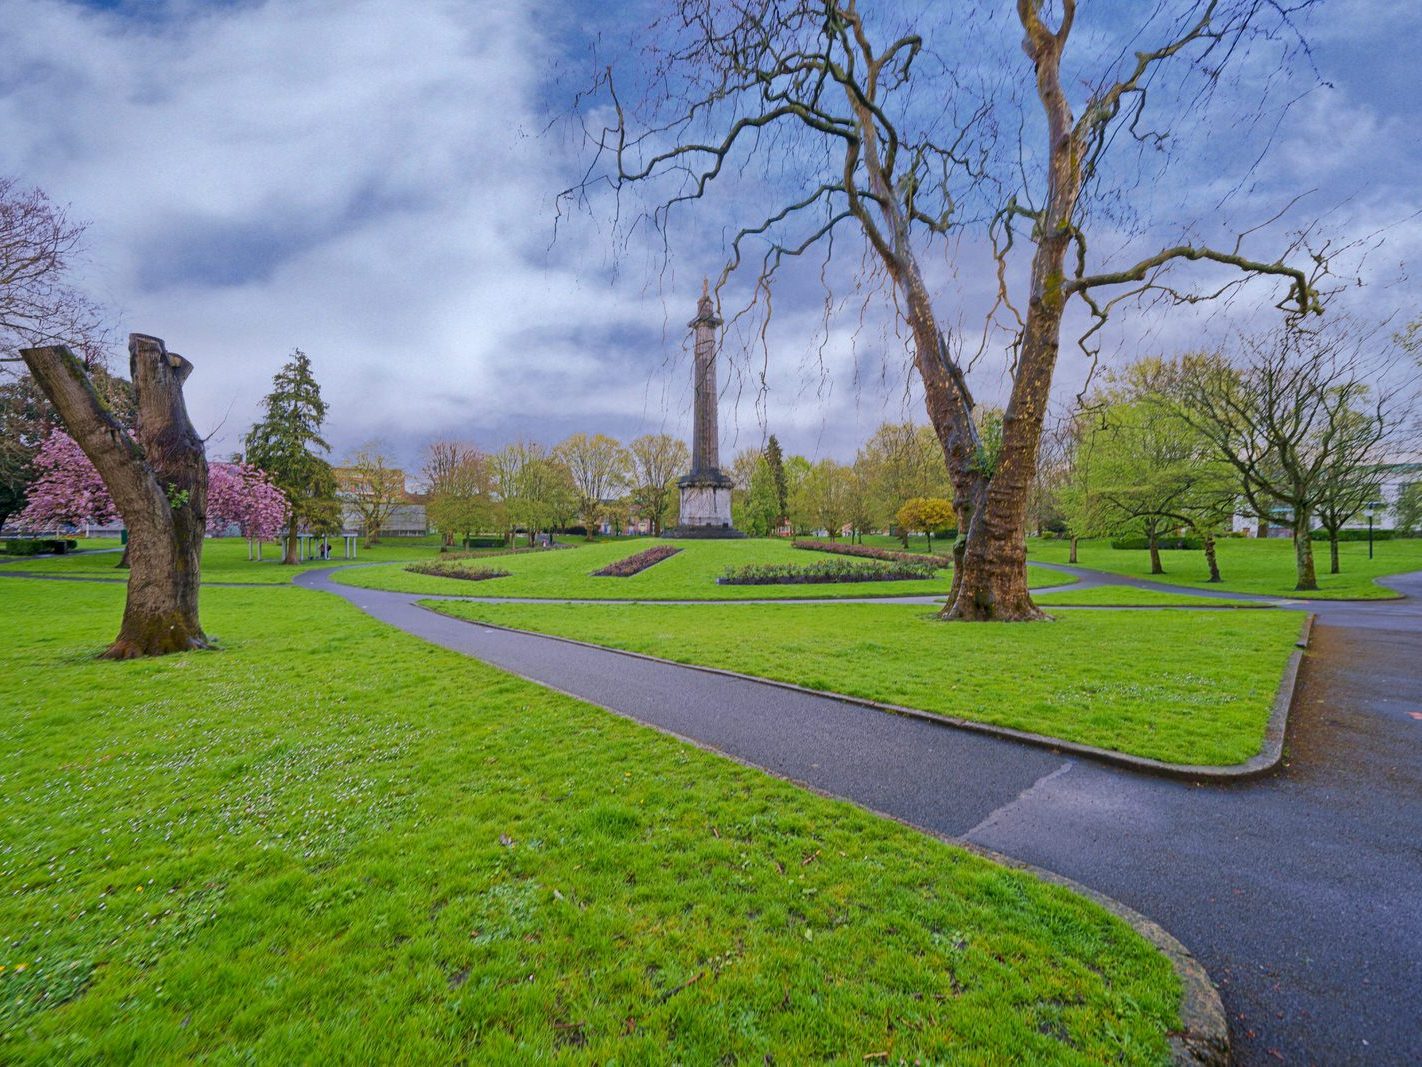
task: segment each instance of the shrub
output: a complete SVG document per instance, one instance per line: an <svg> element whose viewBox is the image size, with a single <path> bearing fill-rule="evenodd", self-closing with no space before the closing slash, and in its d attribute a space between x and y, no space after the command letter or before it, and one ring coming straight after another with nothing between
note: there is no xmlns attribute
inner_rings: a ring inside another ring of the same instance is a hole
<svg viewBox="0 0 1422 1067"><path fill-rule="evenodd" d="M1 542L5 554L20 556L32 556L44 554L64 554L77 548L78 541L70 539L15 539Z"/></svg>
<svg viewBox="0 0 1422 1067"><path fill-rule="evenodd" d="M1369 541L1369 531L1365 528L1348 528L1339 530L1337 539L1341 542ZM1395 535L1395 530L1374 528L1372 532L1372 539L1376 541L1391 540ZM1330 537L1325 529L1317 529L1310 532L1310 539L1314 541L1327 541Z"/></svg>
<svg viewBox="0 0 1422 1067"><path fill-rule="evenodd" d="M463 545L464 549L497 548L506 545L506 539L499 535L479 535L463 538Z"/></svg>
<svg viewBox="0 0 1422 1067"><path fill-rule="evenodd" d="M840 583L848 582L919 580L933 579L938 565L906 562L887 564L846 560L830 560L799 566L791 564L756 564L729 568L718 580L718 584L745 585Z"/></svg>
<svg viewBox="0 0 1422 1067"><path fill-rule="evenodd" d="M472 568L465 566L454 560L447 559L409 565L404 569L413 573L431 576L472 581L479 581L508 576L510 572L503 570L484 568Z"/></svg>
<svg viewBox="0 0 1422 1067"><path fill-rule="evenodd" d="M926 565L938 568L950 567L952 563L951 558L937 555L909 553L867 546L815 540L794 540L793 548L887 561Z"/></svg>
<svg viewBox="0 0 1422 1067"><path fill-rule="evenodd" d="M679 547L668 545L657 545L595 571L591 576L624 578L635 575L681 551Z"/></svg>
<svg viewBox="0 0 1422 1067"><path fill-rule="evenodd" d="M1204 546L1200 538L1191 536L1170 536L1157 538L1157 547L1161 550L1199 550ZM1126 550L1143 550L1149 548L1149 539L1144 536L1115 537L1111 542L1112 548Z"/></svg>

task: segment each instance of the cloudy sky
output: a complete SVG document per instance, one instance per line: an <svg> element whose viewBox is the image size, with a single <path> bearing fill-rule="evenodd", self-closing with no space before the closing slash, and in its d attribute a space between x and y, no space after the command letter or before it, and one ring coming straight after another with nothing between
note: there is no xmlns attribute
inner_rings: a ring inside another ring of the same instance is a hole
<svg viewBox="0 0 1422 1067"><path fill-rule="evenodd" d="M156 333L197 365L188 388L190 411L219 454L234 450L280 362L297 345L311 355L331 407L330 436L338 459L368 438L384 438L413 467L423 441L449 434L492 448L522 435L553 443L571 431L685 433L690 401L684 330L703 277L724 262L723 229L740 200L682 215L673 231L671 264L613 228L611 199L596 197L554 230L555 193L577 180L589 157L568 117L570 93L604 61L618 62L649 18L646 4L318 0L243 2L0 0L0 172L43 188L89 226L75 280L111 311L116 330ZM1305 221L1319 220L1319 234L1350 247L1348 267L1367 284L1345 295L1355 314L1415 317L1420 295L1408 268L1422 248L1422 89L1410 46L1417 34L1406 5L1384 0L1326 0L1301 22L1312 50L1281 73L1265 57L1222 88L1208 121L1131 195L1137 218L1172 220L1145 233L1208 233L1266 219L1300 193L1305 200L1258 240L1262 255ZM881 419L923 415L883 300L862 301L851 277L860 253L842 249L828 270L839 313L824 327L820 264L784 283L766 349L727 351L722 421L724 453L777 432L792 451L847 458ZM1125 312L1107 337L1106 360L1197 343L1220 318ZM930 268L955 321L976 322L990 291L990 260L970 237ZM1120 51L1138 2L1086 4L1077 33L1082 70ZM976 56L1010 74L1024 64L1009 25ZM977 375L980 398L1002 394L1002 361L990 350ZM1060 375L1063 396L1079 387L1086 360L1068 351ZM1270 293L1237 298L1229 322L1258 315ZM743 300L749 290L733 281L724 299ZM1269 106L1256 107L1266 80Z"/></svg>

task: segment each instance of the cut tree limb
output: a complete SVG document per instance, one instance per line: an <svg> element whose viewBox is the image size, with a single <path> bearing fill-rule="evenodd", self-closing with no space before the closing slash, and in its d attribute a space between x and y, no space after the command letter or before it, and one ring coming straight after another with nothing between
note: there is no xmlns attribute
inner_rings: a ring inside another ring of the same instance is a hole
<svg viewBox="0 0 1422 1067"><path fill-rule="evenodd" d="M21 349L21 356L69 431L101 476L129 530L131 564L124 615L119 634L102 658L127 659L210 647L199 621L198 600L208 472L203 443L189 420L181 390L193 366L183 357L167 351L161 339L135 333L129 337L130 369L139 412L133 438L103 404L79 359L65 345Z"/></svg>

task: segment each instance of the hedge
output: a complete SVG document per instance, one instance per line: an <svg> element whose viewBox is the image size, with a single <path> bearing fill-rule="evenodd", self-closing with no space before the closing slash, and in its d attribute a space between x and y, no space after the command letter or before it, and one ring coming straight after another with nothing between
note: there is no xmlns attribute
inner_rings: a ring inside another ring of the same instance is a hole
<svg viewBox="0 0 1422 1067"><path fill-rule="evenodd" d="M5 554L19 556L32 556L46 554L64 554L78 548L78 541L70 539L16 539L0 541Z"/></svg>
<svg viewBox="0 0 1422 1067"><path fill-rule="evenodd" d="M1200 538L1172 536L1157 538L1157 548L1161 550L1198 550L1202 548L1203 544ZM1141 550L1149 548L1149 539L1143 536L1115 537L1111 542L1111 547L1115 549L1128 550Z"/></svg>
<svg viewBox="0 0 1422 1067"><path fill-rule="evenodd" d="M1339 531L1337 537L1340 542L1353 542L1369 540L1369 531L1365 528L1347 528ZM1396 534L1395 530L1374 528L1371 532L1371 540L1392 540ZM1314 541L1329 541L1329 533L1322 528L1311 531L1310 539Z"/></svg>

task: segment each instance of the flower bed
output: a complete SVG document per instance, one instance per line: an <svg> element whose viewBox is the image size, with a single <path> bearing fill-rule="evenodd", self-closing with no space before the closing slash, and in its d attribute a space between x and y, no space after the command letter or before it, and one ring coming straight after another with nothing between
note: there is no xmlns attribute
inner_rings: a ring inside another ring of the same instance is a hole
<svg viewBox="0 0 1422 1067"><path fill-rule="evenodd" d="M413 573L431 576L472 581L480 581L507 576L511 572L489 568L472 568L465 566L454 560L439 560L408 565L405 570Z"/></svg>
<svg viewBox="0 0 1422 1067"><path fill-rule="evenodd" d="M816 540L796 540L792 542L793 548L887 561L927 565L937 568L951 567L952 563L950 557L896 551L868 546Z"/></svg>
<svg viewBox="0 0 1422 1067"><path fill-rule="evenodd" d="M789 564L762 564L728 568L717 584L746 585L799 584L923 580L932 579L937 569L936 565L899 562L885 564L844 560L818 562L804 566Z"/></svg>
<svg viewBox="0 0 1422 1067"><path fill-rule="evenodd" d="M629 577L637 574L681 551L679 547L667 545L658 545L613 563L591 574L596 577Z"/></svg>

